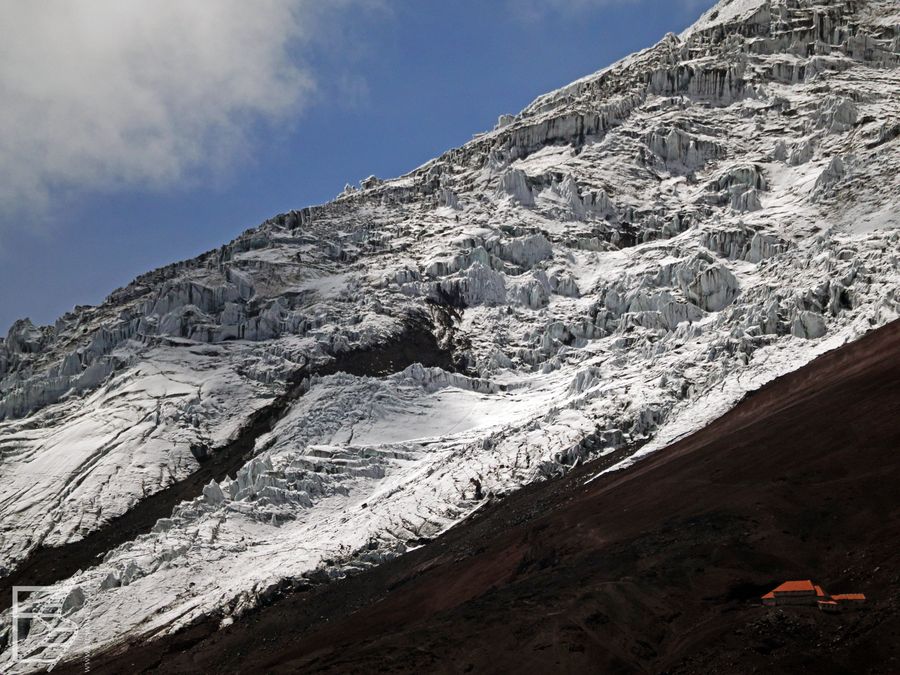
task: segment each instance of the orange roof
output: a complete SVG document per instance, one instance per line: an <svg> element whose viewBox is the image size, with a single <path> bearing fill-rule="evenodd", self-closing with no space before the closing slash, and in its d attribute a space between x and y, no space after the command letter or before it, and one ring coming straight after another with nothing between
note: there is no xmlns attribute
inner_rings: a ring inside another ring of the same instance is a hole
<svg viewBox="0 0 900 675"><path fill-rule="evenodd" d="M815 589L817 596L821 597L825 597L827 595L824 591L822 587L818 585L815 585Z"/></svg>
<svg viewBox="0 0 900 675"><path fill-rule="evenodd" d="M774 592L769 592L762 596L762 599L774 599Z"/></svg>
<svg viewBox="0 0 900 675"><path fill-rule="evenodd" d="M773 593L786 592L802 592L806 591L811 592L815 592L815 587L811 580L794 580L785 582L780 585L773 590Z"/></svg>
<svg viewBox="0 0 900 675"><path fill-rule="evenodd" d="M818 604L823 605L835 605L839 604L836 601L832 600L820 600L819 599Z"/></svg>
<svg viewBox="0 0 900 675"><path fill-rule="evenodd" d="M852 593L848 594L836 594L831 597L837 601L849 600L852 601L862 601L866 600L866 596L861 593Z"/></svg>

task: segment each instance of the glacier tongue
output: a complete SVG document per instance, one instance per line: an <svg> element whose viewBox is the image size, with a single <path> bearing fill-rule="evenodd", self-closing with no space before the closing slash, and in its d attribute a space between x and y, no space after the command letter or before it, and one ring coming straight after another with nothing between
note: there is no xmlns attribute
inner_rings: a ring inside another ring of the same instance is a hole
<svg viewBox="0 0 900 675"><path fill-rule="evenodd" d="M518 115L502 117L496 128L395 180L367 179L327 204L279 215L214 251L143 275L96 307L78 307L47 328L17 321L0 347L0 565L9 573L41 547L71 545L197 469L305 372L302 393L254 439L254 450L234 475L207 483L148 531L101 554L96 563L65 581L78 589L67 608L95 642L74 646L73 654L125 639L174 631L203 614L240 614L280 588L339 578L428 541L490 499L598 456L627 456L618 470L722 414L745 393L898 315L900 282L900 98L900 32L888 1L733 0L720 3L686 32L538 99ZM412 364L423 347L403 329L411 319L426 321L450 359L442 368ZM0 644L10 618L0 618Z"/></svg>

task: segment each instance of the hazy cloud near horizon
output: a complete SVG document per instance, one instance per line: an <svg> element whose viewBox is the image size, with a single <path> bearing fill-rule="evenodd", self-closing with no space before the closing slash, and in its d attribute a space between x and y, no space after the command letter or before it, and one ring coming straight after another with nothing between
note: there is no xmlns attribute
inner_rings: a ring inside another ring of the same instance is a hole
<svg viewBox="0 0 900 675"><path fill-rule="evenodd" d="M379 0L340 0L324 3L313 0L220 0L214 1L49 0L41 2L0 2L0 184L0 232L22 217L27 221L66 195L85 190L106 190L136 185L157 188L179 183L195 172L217 174L247 150L255 123L287 121L310 101L317 93L316 74L298 58L298 50L316 41L333 15L351 6L380 4Z"/></svg>

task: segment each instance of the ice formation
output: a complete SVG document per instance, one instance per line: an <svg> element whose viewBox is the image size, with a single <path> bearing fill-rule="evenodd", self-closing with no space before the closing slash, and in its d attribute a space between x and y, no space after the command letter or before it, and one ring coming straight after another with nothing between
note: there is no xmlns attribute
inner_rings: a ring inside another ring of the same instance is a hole
<svg viewBox="0 0 900 675"><path fill-rule="evenodd" d="M724 0L687 31L538 99L517 116L503 115L494 129L395 180L366 179L327 204L281 214L214 251L143 275L96 307L78 307L48 327L18 321L0 347L0 566L8 573L38 548L72 543L192 472L302 377L303 390L256 440L254 454L233 476L209 484L153 527L65 581L81 593L67 610L93 637L75 653L125 639L173 631L202 615L240 613L278 589L340 577L416 546L458 522L487 499L611 451L652 452L724 412L749 390L898 315L900 166L900 14L892 1ZM409 321L429 324L456 371L386 360L370 373L328 372L343 356L381 344L398 350Z"/></svg>

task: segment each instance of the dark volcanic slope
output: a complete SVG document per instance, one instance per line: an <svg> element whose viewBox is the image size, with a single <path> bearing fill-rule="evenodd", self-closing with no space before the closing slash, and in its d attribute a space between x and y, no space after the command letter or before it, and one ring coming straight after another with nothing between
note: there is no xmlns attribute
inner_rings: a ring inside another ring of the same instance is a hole
<svg viewBox="0 0 900 675"><path fill-rule="evenodd" d="M900 323L894 323L765 387L715 423L627 471L582 484L597 467L589 464L563 479L525 488L412 554L354 578L286 596L221 632L211 620L168 640L92 660L93 672L157 669L162 672L478 672L731 673L735 672L898 673L900 664ZM814 609L764 610L757 596L782 579L812 576L833 592L861 590L874 600L865 612L827 616Z"/></svg>

